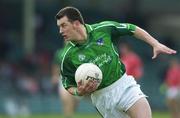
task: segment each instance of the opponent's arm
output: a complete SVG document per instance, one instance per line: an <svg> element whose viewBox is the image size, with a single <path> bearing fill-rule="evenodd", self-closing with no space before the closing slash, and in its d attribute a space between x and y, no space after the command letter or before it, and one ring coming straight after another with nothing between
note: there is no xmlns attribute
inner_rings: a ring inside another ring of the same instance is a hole
<svg viewBox="0 0 180 118"><path fill-rule="evenodd" d="M167 54L175 54L176 52L176 51L164 45L159 42L148 33L144 30L141 28L137 26L136 26L134 34L135 37L144 41L149 44L153 47L153 55L152 59L156 58L160 53Z"/></svg>

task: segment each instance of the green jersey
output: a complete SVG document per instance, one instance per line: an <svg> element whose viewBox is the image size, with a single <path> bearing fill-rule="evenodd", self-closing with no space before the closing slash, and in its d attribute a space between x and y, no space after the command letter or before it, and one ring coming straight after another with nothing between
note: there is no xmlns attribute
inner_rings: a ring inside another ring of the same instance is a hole
<svg viewBox="0 0 180 118"><path fill-rule="evenodd" d="M125 72L125 68L124 64L120 61L118 52L117 51L114 46L113 41L113 40L117 40L120 36L127 35L133 35L136 26L132 24L125 23L121 23L110 21L105 21L103 22L91 25L86 24L85 26L87 31L87 40L86 42L82 44L78 44L74 42L68 42L65 46L62 53L61 60L60 68L61 70L63 86L67 89L70 87L76 87L77 85L75 81L75 72L78 67L79 66L84 63L93 63L97 65L101 70L103 74L103 78L101 83L98 89L101 89L110 85L121 77Z"/></svg>

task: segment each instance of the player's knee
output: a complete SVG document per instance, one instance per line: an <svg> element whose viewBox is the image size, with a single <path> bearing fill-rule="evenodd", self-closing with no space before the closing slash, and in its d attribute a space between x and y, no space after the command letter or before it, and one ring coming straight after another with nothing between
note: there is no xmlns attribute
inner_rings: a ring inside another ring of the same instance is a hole
<svg viewBox="0 0 180 118"><path fill-rule="evenodd" d="M133 118L152 118L152 115L150 106L146 98L142 98L140 99L133 104L128 110L127 112L130 117Z"/></svg>

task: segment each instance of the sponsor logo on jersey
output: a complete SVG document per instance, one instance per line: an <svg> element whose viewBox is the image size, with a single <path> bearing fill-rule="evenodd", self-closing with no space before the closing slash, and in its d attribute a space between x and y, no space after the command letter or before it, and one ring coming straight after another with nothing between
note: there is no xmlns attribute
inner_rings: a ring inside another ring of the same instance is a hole
<svg viewBox="0 0 180 118"><path fill-rule="evenodd" d="M100 38L95 42L99 45L103 45L104 43L104 42L103 38Z"/></svg>
<svg viewBox="0 0 180 118"><path fill-rule="evenodd" d="M85 60L86 56L82 54L79 54L78 57L79 57L79 61L81 61Z"/></svg>

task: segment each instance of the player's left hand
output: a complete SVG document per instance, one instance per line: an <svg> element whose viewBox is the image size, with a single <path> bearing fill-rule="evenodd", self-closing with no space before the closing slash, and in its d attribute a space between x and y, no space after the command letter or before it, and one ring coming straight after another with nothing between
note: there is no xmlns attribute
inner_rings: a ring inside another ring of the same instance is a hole
<svg viewBox="0 0 180 118"><path fill-rule="evenodd" d="M87 84L83 85L81 80L80 82L79 80L77 88L78 89L78 93L80 96L92 93L93 92L97 89L97 81L95 80L89 80Z"/></svg>
<svg viewBox="0 0 180 118"><path fill-rule="evenodd" d="M153 55L152 59L155 59L160 53L165 54L176 54L176 51L158 42L157 44L153 46Z"/></svg>

